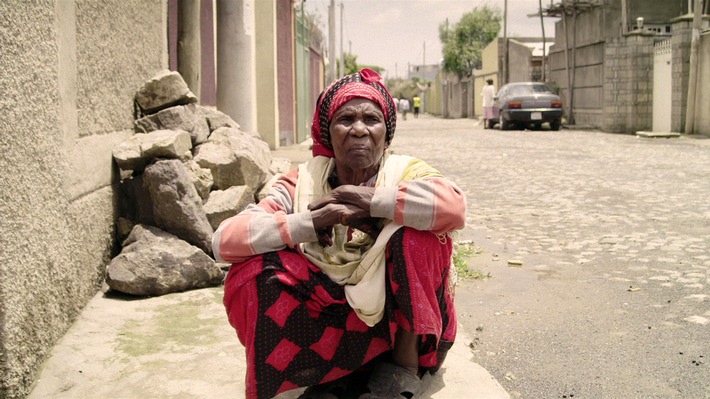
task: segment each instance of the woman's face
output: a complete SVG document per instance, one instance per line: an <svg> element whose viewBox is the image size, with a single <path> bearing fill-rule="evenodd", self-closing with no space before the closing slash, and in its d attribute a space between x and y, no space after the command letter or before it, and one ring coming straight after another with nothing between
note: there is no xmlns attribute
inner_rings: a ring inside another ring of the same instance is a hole
<svg viewBox="0 0 710 399"><path fill-rule="evenodd" d="M386 147L385 140L386 130L384 114L376 103L362 98L356 98L344 104L333 115L330 126L331 141L336 161L341 165L353 171L364 171L375 168L371 172L376 172Z"/></svg>

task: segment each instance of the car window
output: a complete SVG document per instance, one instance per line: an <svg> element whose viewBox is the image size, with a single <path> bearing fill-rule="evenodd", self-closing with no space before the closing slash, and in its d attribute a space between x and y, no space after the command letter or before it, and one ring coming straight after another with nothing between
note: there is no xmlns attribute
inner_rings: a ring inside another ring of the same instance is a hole
<svg viewBox="0 0 710 399"><path fill-rule="evenodd" d="M538 84L536 85L525 85L513 86L509 88L509 94L514 96L521 95L526 95L544 93L551 93L550 89L546 86L542 84Z"/></svg>
<svg viewBox="0 0 710 399"><path fill-rule="evenodd" d="M529 86L515 86L510 88L509 93L511 95L517 96L518 95L525 95L533 93Z"/></svg>
<svg viewBox="0 0 710 399"><path fill-rule="evenodd" d="M537 84L539 85L533 85L531 86L534 92L537 93L551 93L551 91L547 86L542 84Z"/></svg>

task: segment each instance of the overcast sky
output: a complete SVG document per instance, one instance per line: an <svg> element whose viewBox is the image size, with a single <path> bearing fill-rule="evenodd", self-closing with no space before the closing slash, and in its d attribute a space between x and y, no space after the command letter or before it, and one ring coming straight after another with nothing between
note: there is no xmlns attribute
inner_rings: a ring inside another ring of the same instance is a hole
<svg viewBox="0 0 710 399"><path fill-rule="evenodd" d="M448 18L450 25L457 23L462 15L484 5L499 9L503 15L505 0L336 0L336 55L340 55L341 9L340 4L343 4L342 42L344 51L357 55L358 64L381 66L386 69L385 76L390 77L405 77L408 64L436 64L442 59L441 46L438 35L438 26ZM507 36L523 36L542 37L542 27L539 18L532 18L527 15L537 13L539 4L538 0L507 0L508 18ZM321 14L323 34L328 37L328 10L331 0L306 0L306 11ZM554 18L545 18L545 34L548 38L554 36ZM549 6L552 0L542 0L543 7Z"/></svg>

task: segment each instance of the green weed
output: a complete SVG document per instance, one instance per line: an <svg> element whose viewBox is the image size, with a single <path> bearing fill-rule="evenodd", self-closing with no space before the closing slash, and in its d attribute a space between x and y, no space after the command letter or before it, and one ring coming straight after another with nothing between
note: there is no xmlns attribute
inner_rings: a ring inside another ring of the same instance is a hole
<svg viewBox="0 0 710 399"><path fill-rule="evenodd" d="M456 268L459 279L485 279L491 277L490 273L484 273L469 267L468 262L471 257L481 254L483 249L475 246L472 242L465 241L467 242L456 242L454 249L455 253L453 261Z"/></svg>

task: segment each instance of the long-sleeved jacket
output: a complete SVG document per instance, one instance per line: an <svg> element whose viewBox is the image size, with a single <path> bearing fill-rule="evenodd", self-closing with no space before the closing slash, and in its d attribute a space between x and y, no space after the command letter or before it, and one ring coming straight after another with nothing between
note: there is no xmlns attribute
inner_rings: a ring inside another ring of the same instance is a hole
<svg viewBox="0 0 710 399"><path fill-rule="evenodd" d="M213 237L212 244L215 257L218 261L229 263L240 263L256 255L279 250L289 247L294 248L300 243L318 241L310 212L294 212L294 195L298 178L298 169L295 169L275 182L267 196L257 204L252 204L238 214L222 222ZM455 183L441 176L431 177L402 181L395 187L376 187L370 210L372 217L390 219L401 225L438 234L446 233L463 228L465 223L466 205L465 195Z"/></svg>

